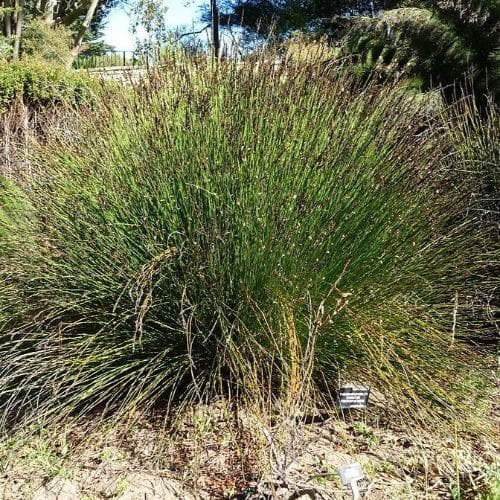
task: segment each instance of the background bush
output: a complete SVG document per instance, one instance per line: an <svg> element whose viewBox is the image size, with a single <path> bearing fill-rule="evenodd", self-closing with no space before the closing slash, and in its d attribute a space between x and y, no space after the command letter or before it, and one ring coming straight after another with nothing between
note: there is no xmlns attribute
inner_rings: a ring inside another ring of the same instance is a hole
<svg viewBox="0 0 500 500"><path fill-rule="evenodd" d="M44 106L50 104L76 104L90 101L92 97L92 89L96 87L88 77L81 73L76 72L38 62L30 62L23 61L15 63L0 63L0 113L5 111L16 98L22 99L27 104L33 106Z"/></svg>
<svg viewBox="0 0 500 500"><path fill-rule="evenodd" d="M378 18L359 17L347 33L342 48L343 53L356 55L360 64L383 77L420 77L427 88L432 86L449 84L466 73L471 55L463 41L450 26L443 22L431 11L419 8L400 8L386 11Z"/></svg>
<svg viewBox="0 0 500 500"><path fill-rule="evenodd" d="M11 46L9 38L8 38L4 36L0 35L0 61L4 62L5 61L6 61L11 57L12 53L12 46Z"/></svg>
<svg viewBox="0 0 500 500"><path fill-rule="evenodd" d="M86 414L96 409L126 413L180 397L205 399L224 392L256 398L272 387L274 395L292 398L305 393L311 372L315 395L327 399L340 379L373 384L394 402L387 411L408 412L409 419L423 421L437 408L468 419L468 399L479 396L479 356L464 342L479 329L463 321L457 334L452 321L456 298L471 292L469 286L487 287L477 250L486 244L479 220L468 216L470 183L443 160L450 148L442 126L434 128L420 112L420 104L399 87L357 87L344 76L320 66L219 65L179 61L156 80L84 114L71 134L53 134L31 159L36 174L24 191L26 212L22 231L10 217L0 219L10 238L1 242L0 345L0 403L4 424L20 418L59 419L70 413Z"/></svg>
<svg viewBox="0 0 500 500"><path fill-rule="evenodd" d="M33 19L24 27L22 42L22 50L23 58L30 60L36 59L43 62L65 67L69 64L72 59L71 51L72 49L72 33L67 27L55 24L51 25L41 19Z"/></svg>

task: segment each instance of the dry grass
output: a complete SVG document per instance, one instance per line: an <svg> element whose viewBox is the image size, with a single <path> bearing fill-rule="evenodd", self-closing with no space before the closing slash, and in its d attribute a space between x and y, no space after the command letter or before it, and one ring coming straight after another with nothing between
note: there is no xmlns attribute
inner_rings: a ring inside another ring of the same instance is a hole
<svg viewBox="0 0 500 500"><path fill-rule="evenodd" d="M131 424L88 433L93 421L52 431L40 431L27 437L2 441L0 445L0 499L14 500L56 491L60 488L78 492L76 498L100 499L111 498L141 498L145 495L166 495L168 491L182 499L259 498L292 499L304 494L314 494L315 498L336 499L348 498L348 490L341 486L337 473L338 466L357 461L362 464L367 479L361 482L363 497L369 500L394 499L477 498L494 486L497 467L495 446L486 438L473 439L459 433L415 431L383 420L376 407L367 412L355 412L344 420L335 418L307 424L298 420L283 419L278 413L274 423L248 411L234 412L225 401L210 405L195 405L185 410L175 432L166 432L163 416L145 419L140 416Z"/></svg>

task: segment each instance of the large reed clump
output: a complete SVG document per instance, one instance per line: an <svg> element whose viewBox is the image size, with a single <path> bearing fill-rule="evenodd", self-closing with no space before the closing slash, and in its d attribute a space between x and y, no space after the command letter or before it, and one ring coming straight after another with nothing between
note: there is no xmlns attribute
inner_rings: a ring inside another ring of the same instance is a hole
<svg viewBox="0 0 500 500"><path fill-rule="evenodd" d="M254 396L270 386L292 397L303 391L309 372L324 396L338 379L367 381L405 404L418 419L431 401L458 412L460 370L466 360L471 367L476 359L472 351L464 358L461 341L453 338L451 323L455 293L462 293L463 277L474 257L466 250L477 245L475 227L463 217L468 195L440 160L440 139L425 123L417 104L400 89L355 88L349 80L329 69L222 64L216 69L202 63L183 62L166 69L163 75L81 117L78 128L48 139L32 158L36 174L25 189L22 230L16 222L20 217L3 217L2 277L0 340L0 403L4 424L21 418L56 419L71 413L85 414L95 409L124 413L178 397L206 399L226 391L244 396ZM459 332L467 335L467 324Z"/></svg>
<svg viewBox="0 0 500 500"><path fill-rule="evenodd" d="M463 277L466 291L459 299L459 313L457 323L460 329L461 322L465 322L474 341L483 344L498 345L500 309L500 236L498 223L500 211L500 115L498 107L491 102L479 110L473 98L463 98L444 110L441 119L442 129L446 137L448 152L442 161L460 177L460 182L468 196L466 213L469 223L474 220L474 225L481 233L474 247L467 250L474 256ZM476 278L481 275L480 284ZM485 324L489 324L489 328L485 329Z"/></svg>

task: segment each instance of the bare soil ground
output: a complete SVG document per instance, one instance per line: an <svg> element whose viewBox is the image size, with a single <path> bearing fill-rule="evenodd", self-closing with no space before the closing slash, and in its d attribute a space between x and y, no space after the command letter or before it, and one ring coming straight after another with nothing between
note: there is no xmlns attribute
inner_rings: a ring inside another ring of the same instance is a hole
<svg viewBox="0 0 500 500"><path fill-rule="evenodd" d="M118 499L122 500L199 499L233 498L238 499L294 499L303 498L344 499L351 498L348 488L341 485L337 470L340 465L360 462L366 477L359 484L363 498L375 500L390 499L440 499L497 498L499 480L498 437L469 437L447 432L412 432L408 426L387 425L371 419L367 412L358 412L345 419L331 418L308 424L295 422L267 427L250 419L237 425L227 411L216 405L193 407L186 412L186 417L174 433L165 431L164 421L151 419L138 419L132 424L89 433L88 428L71 426L3 440L0 444L0 499L71 500Z"/></svg>

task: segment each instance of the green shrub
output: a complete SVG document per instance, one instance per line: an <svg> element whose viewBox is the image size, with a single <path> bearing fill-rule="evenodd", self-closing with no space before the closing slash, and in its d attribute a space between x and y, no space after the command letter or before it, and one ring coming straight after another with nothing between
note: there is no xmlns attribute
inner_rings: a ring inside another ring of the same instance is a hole
<svg viewBox="0 0 500 500"><path fill-rule="evenodd" d="M27 23L23 31L22 44L22 54L23 58L31 60L36 59L43 62L65 67L72 58L71 52L72 48L72 35L70 30L64 26L58 25L49 25L41 19L35 19Z"/></svg>
<svg viewBox="0 0 500 500"><path fill-rule="evenodd" d="M12 52L12 46L9 38L4 36L0 35L0 61L6 61L11 58Z"/></svg>
<svg viewBox="0 0 500 500"><path fill-rule="evenodd" d="M485 104L484 95L489 93L498 105L500 93L498 74L498 63L500 10L498 1L479 2L471 0L456 2L443 0L432 2L406 1L402 2L391 2L395 8L388 8L375 17L354 16L347 24L348 28L341 44L343 54L351 56L357 63L370 67L380 78L416 77L421 79L425 89L459 83L458 88L469 78L476 97L481 105ZM456 98L458 93L452 90L447 97Z"/></svg>
<svg viewBox="0 0 500 500"><path fill-rule="evenodd" d="M385 11L380 17L374 18L359 17L346 37L344 50L350 53L359 55L360 62L385 75L402 76L400 75L425 77L425 82L429 85L428 78L435 78L434 84L449 84L462 75L467 69L467 62L470 55L459 36L452 29L429 10L417 8L402 8Z"/></svg>
<svg viewBox="0 0 500 500"><path fill-rule="evenodd" d="M14 222L3 230L18 236L17 250L3 257L0 278L4 284L0 298L0 405L5 426L24 416L39 421L62 418L69 413L87 414L96 409L125 413L177 397L206 399L223 392L256 398L272 386L274 394L291 399L303 393L311 367L317 395L326 398L339 379L369 383L390 397L392 411L407 411L411 421L423 421L437 408L451 416L468 416L468 399L479 394L461 392L462 373L474 373L478 355L463 343L470 331L464 323L455 337L449 318L453 317L455 294L465 294L464 283L482 272L474 253L482 234L474 219L467 219L468 185L442 161L443 135L423 126L418 104L397 87L356 89L349 80L325 69L222 64L215 69L200 63L177 63L156 81L82 116L80 126L67 134L51 135L31 159L36 174L24 193L32 206L28 230L18 231Z"/></svg>
<svg viewBox="0 0 500 500"><path fill-rule="evenodd" d="M25 103L34 106L44 106L50 104L76 104L89 101L92 97L95 86L89 78L82 74L75 71L71 71L37 62L28 63L23 61L15 63L0 63L0 113L6 110L16 98L24 99Z"/></svg>

